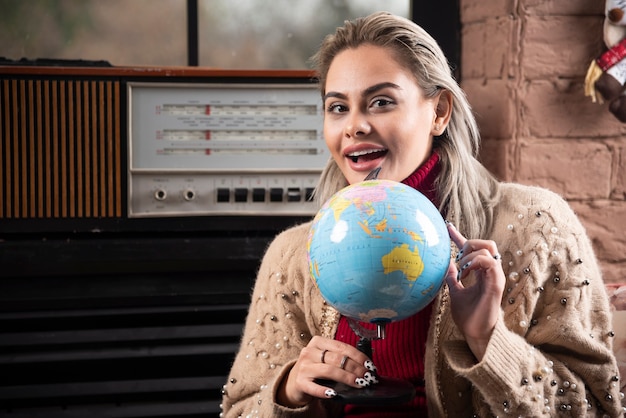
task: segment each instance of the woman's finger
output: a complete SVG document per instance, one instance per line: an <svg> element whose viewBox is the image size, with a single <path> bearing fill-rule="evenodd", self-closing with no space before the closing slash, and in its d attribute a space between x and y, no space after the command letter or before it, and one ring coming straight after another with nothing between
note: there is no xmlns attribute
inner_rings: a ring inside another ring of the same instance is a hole
<svg viewBox="0 0 626 418"><path fill-rule="evenodd" d="M459 270L454 262L451 260L448 270L445 277L446 282L451 292L463 289L465 287L459 279Z"/></svg>
<svg viewBox="0 0 626 418"><path fill-rule="evenodd" d="M309 380L303 382L303 390L307 393L314 397L321 398L333 398L337 396L337 392L333 389L329 387L324 386L320 384L315 381L307 381Z"/></svg>
<svg viewBox="0 0 626 418"><path fill-rule="evenodd" d="M370 360L365 354L352 345L322 337L315 336L304 350L308 351L307 356L313 363L322 363L334 366L344 370L357 371L364 368L364 364Z"/></svg>
<svg viewBox="0 0 626 418"><path fill-rule="evenodd" d="M467 240L456 228L451 222L447 221L446 222L447 227L450 237L455 244L460 249L463 247Z"/></svg>
<svg viewBox="0 0 626 418"><path fill-rule="evenodd" d="M376 373L376 368L371 360L354 346L321 337L314 337L309 344L301 351L301 358L306 360L300 366L302 376L304 380L300 382L303 388L314 391L309 394L321 395L321 387L316 389L306 382L311 382L317 379L323 379L341 382L354 387L365 387L377 382Z"/></svg>
<svg viewBox="0 0 626 418"><path fill-rule="evenodd" d="M456 228L452 223L446 222L451 239L456 245L459 250L456 259L457 263L465 256L467 256L470 252L479 251L483 251L493 258L497 261L501 261L501 256L498 251L496 242L489 240L477 240L479 239L470 240L466 239Z"/></svg>

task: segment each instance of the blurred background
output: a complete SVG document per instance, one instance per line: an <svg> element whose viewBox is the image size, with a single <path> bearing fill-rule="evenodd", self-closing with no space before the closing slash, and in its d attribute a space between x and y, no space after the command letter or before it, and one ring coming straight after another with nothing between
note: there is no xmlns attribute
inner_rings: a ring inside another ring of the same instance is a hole
<svg viewBox="0 0 626 418"><path fill-rule="evenodd" d="M28 59L103 60L117 66L174 66L187 65L187 1L181 0L0 0L0 57L10 60ZM383 9L410 18L410 0L308 0L304 1L282 0L198 0L198 66L230 69L279 68L308 68L307 60L315 51L325 34L330 33L345 20Z"/></svg>

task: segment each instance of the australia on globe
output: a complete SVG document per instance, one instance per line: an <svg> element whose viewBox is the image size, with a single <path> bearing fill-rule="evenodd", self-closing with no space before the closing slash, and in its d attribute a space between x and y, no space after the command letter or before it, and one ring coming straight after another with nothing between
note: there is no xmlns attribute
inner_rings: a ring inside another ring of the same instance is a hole
<svg viewBox="0 0 626 418"><path fill-rule="evenodd" d="M356 320L373 323L383 323L403 319L416 313L428 305L436 296L441 287L450 262L450 241L445 223L435 206L422 194L410 187L398 182L387 180L368 180L345 187L334 195L323 205L312 222L307 244L310 270L312 277L325 300L342 314Z"/></svg>

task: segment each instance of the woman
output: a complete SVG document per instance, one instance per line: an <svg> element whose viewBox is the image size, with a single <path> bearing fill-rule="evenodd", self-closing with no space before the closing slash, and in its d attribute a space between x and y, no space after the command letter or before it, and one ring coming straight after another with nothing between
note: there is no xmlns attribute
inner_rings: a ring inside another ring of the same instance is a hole
<svg viewBox="0 0 626 418"><path fill-rule="evenodd" d="M241 345L224 389L223 416L300 417L348 416L371 417L430 416L434 417L549 416L622 416L618 369L612 351L611 315L601 275L585 231L565 201L548 190L498 182L477 161L479 134L468 102L452 76L443 53L431 37L411 21L382 12L347 23L325 39L314 58L324 104L324 136L332 157L323 173L316 194L322 202L344 186L363 180L372 169L381 168L378 177L403 182L425 194L451 222L448 229L456 248L440 295L431 305L414 316L388 325L386 339L376 341L371 359L355 348L357 338L345 319L324 302L309 273L306 250L309 222L281 233L269 247L260 268ZM377 383L376 373L408 380L415 386L417 395L410 403L385 407L346 405L330 400L337 392L323 385L320 379L333 380L357 388Z"/></svg>

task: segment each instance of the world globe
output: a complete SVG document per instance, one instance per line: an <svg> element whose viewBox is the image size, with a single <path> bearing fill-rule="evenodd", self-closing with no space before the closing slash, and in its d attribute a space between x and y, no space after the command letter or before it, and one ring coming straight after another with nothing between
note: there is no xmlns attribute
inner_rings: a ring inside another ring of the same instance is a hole
<svg viewBox="0 0 626 418"><path fill-rule="evenodd" d="M307 247L311 275L324 299L343 315L354 320L379 324L406 318L426 307L437 295L441 287L450 262L450 240L444 220L434 205L421 193L410 187L398 182L387 180L368 180L345 187L323 204L313 221L308 238Z"/></svg>

